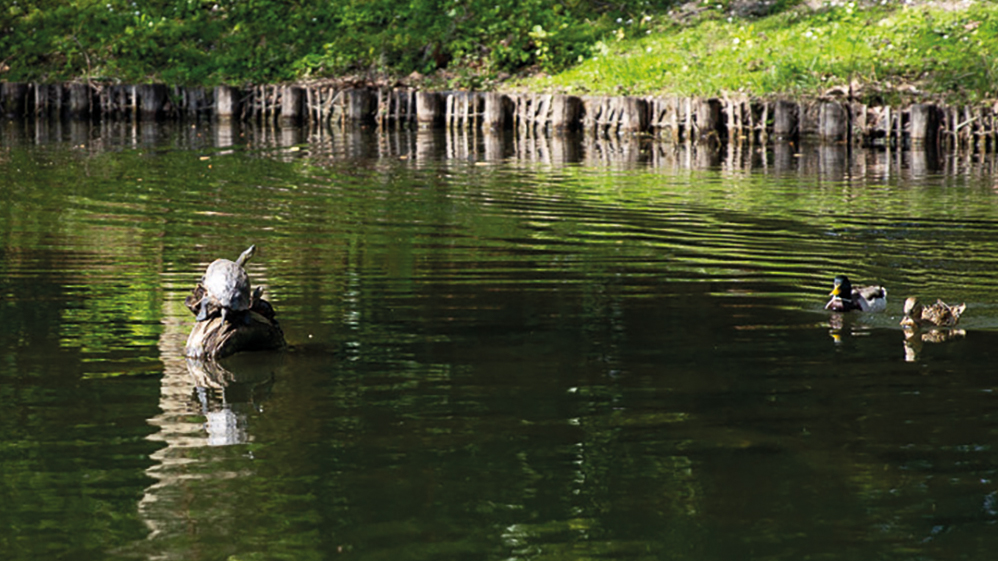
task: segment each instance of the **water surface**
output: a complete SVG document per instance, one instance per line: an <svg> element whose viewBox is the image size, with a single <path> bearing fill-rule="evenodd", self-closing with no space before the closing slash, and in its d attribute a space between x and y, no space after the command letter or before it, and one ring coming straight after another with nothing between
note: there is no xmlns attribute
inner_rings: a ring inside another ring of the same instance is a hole
<svg viewBox="0 0 998 561"><path fill-rule="evenodd" d="M998 546L998 463L994 363L998 345L996 205L992 160L822 148L727 149L718 153L627 140L492 138L466 133L366 133L238 128L5 124L0 139L0 409L0 557L7 559L325 559L346 555L358 559L986 559ZM182 300L214 257L234 258L252 242L260 249L248 268L253 282L266 288L293 350L236 356L211 369L188 364L180 354L193 320ZM897 322L908 294L968 303L962 329L945 342L907 341ZM889 287L887 313L839 317L822 311L833 275Z"/></svg>

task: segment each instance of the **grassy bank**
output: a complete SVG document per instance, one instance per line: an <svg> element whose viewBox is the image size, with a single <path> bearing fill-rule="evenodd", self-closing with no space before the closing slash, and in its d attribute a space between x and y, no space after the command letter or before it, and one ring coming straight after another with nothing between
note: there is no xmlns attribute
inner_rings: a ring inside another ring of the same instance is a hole
<svg viewBox="0 0 998 561"><path fill-rule="evenodd" d="M563 73L520 81L522 87L576 93L713 95L740 92L758 95L814 95L834 88L847 89L851 84L856 95L871 101L894 101L890 98L941 99L953 102L978 102L995 97L998 84L998 4L965 1L957 4L881 2L871 5L839 0L813 5L799 4L765 17L734 17L724 4L710 5L686 23L674 14L623 22L614 37L594 44L592 57Z"/></svg>
<svg viewBox="0 0 998 561"><path fill-rule="evenodd" d="M954 102L980 102L998 97L998 4L980 1L878 0L874 2L803 0L619 0L615 2L532 0L366 0L281 2L265 0L162 0L140 4L126 0L15 0L0 15L0 81L47 81L88 80L136 83L157 81L178 85L272 83L351 76L442 88L512 88L580 94L647 95L811 95L851 86L858 97L875 102L932 99Z"/></svg>

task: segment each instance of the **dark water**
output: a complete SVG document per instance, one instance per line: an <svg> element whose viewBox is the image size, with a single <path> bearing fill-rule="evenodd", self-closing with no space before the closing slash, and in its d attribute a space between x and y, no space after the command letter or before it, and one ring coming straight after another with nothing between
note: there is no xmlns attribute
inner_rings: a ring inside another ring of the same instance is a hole
<svg viewBox="0 0 998 561"><path fill-rule="evenodd" d="M2 559L773 559L984 559L998 549L998 308L998 200L991 160L884 153L845 154L839 149L702 152L635 142L483 139L468 135L348 134L176 127L37 127L6 123L0 139L0 554ZM237 256L251 242L260 248L248 271L274 303L293 351L238 356L209 371L190 366L180 355L193 319L181 302L210 259ZM946 342L907 341L898 325L903 298L910 294L968 303L962 329ZM891 292L887 313L838 318L822 311L833 275L844 272L855 281L883 283Z"/></svg>

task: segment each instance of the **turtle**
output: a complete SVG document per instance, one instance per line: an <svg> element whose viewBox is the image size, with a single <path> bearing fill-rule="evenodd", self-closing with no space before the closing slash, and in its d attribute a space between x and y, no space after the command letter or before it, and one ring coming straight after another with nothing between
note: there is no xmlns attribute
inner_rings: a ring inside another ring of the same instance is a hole
<svg viewBox="0 0 998 561"><path fill-rule="evenodd" d="M268 301L263 298L263 288L258 286L253 291L251 301L251 311L255 312L274 323L276 323L276 313L273 307Z"/></svg>
<svg viewBox="0 0 998 561"><path fill-rule="evenodd" d="M252 293L249 278L243 266L255 254L256 246L251 244L234 262L227 259L217 259L209 265L193 295L201 299L190 303L199 310L196 317L197 321L204 321L220 313L224 321L230 319L230 314L238 314L250 309L252 302L251 295L258 295L259 293Z"/></svg>

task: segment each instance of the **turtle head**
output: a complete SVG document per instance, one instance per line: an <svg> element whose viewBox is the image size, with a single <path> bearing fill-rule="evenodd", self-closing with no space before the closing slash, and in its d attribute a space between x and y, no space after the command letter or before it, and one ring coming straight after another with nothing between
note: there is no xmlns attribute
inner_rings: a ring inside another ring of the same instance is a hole
<svg viewBox="0 0 998 561"><path fill-rule="evenodd" d="M254 256L256 249L255 243L248 248L240 255L235 263L241 267Z"/></svg>

